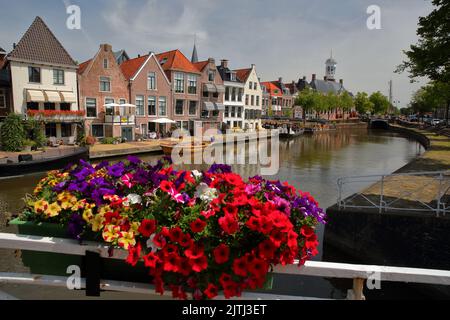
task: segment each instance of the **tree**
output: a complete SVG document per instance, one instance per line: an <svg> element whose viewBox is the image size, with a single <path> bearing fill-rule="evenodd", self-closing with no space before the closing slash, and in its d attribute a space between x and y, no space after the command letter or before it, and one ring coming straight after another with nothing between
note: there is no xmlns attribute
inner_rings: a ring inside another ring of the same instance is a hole
<svg viewBox="0 0 450 320"><path fill-rule="evenodd" d="M307 87L299 93L296 99L295 104L300 106L302 107L303 115L303 121L305 125L306 123L306 114L307 112L316 111L317 108L319 103L317 93L313 90L311 88Z"/></svg>
<svg viewBox="0 0 450 320"><path fill-rule="evenodd" d="M369 95L365 92L358 92L355 98L354 102L356 109L356 110L360 115L364 115L368 113L372 113L374 108L374 104L369 100Z"/></svg>
<svg viewBox="0 0 450 320"><path fill-rule="evenodd" d="M352 97L347 91L342 92L339 97L340 102L340 106L344 112L344 113L347 112L351 111L351 110L354 106L354 101Z"/></svg>
<svg viewBox="0 0 450 320"><path fill-rule="evenodd" d="M335 109L338 109L340 106L340 101L341 103L339 96L338 96L332 92L328 92L327 95L323 95L322 97L323 101L322 110L328 113L328 120L330 120L330 112Z"/></svg>
<svg viewBox="0 0 450 320"><path fill-rule="evenodd" d="M6 117L0 129L0 140L3 150L9 152L19 152L23 149L26 137L22 116L17 114L11 113Z"/></svg>
<svg viewBox="0 0 450 320"><path fill-rule="evenodd" d="M419 18L419 25L417 33L419 37L418 43L410 46L410 50L404 52L407 58L396 70L398 72L408 71L412 80L419 77L427 77L431 80L437 83L441 83L443 87L449 86L450 82L450 65L449 61L450 53L450 2L447 0L433 0L432 3L435 7L431 13L426 17ZM448 120L450 105L450 97L446 96L446 119L448 124Z"/></svg>
<svg viewBox="0 0 450 320"><path fill-rule="evenodd" d="M388 98L381 93L381 92L378 91L373 93L372 94L369 98L370 101L373 105L373 113L376 114L386 114L389 108L390 104Z"/></svg>

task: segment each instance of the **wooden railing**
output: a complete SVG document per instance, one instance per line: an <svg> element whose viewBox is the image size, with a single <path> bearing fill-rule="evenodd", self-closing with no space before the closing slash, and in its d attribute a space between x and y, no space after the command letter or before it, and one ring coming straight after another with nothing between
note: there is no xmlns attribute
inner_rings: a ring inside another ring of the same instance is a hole
<svg viewBox="0 0 450 320"><path fill-rule="evenodd" d="M366 279L374 279L375 274L378 281L414 283L444 285L450 285L450 270L439 270L381 266L348 264L312 261L308 261L302 268L297 265L279 266L275 268L274 273L303 276L310 276L330 278L353 279L353 287L348 293L348 299L355 300L364 300L364 288ZM98 254L103 258L125 259L128 254L125 250L117 249L111 253L107 245L94 242L86 242L81 245L76 241L67 239L19 235L6 233L0 233L0 248L18 250L59 253L83 256L88 252ZM66 287L67 278L56 276L23 274L5 273L0 273L0 283L30 285L44 285L58 287ZM106 291L115 291L127 293L135 293L151 295L155 295L152 285L108 280L100 280L100 289ZM286 296L274 294L249 292L242 295L241 299L251 300L258 299L314 299L291 296ZM86 288L86 279L81 279L81 289ZM218 298L223 300L223 295Z"/></svg>

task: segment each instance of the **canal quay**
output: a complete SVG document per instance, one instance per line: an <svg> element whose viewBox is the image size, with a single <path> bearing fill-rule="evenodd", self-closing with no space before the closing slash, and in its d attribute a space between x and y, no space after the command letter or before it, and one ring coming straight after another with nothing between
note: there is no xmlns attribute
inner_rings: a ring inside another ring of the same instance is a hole
<svg viewBox="0 0 450 320"><path fill-rule="evenodd" d="M369 234L373 239L388 238L394 234L400 238L409 228L409 215L388 234L384 230L380 230L375 220L373 226L368 224L361 227L358 223L369 216L367 209L357 214L349 210L339 210L335 204L340 195L337 182L340 178L358 175L365 176L387 175L404 170L413 171L431 168L431 163L437 166L433 170L448 169L448 162L442 169L437 160L444 157L444 149L438 143L445 143L445 139L429 133L430 146L426 152L424 145L410 129L386 130L368 130L366 122L330 131L318 132L313 135L305 135L280 141L280 168L276 180L287 181L295 187L310 192L324 208L328 208L329 220L327 225L318 228L319 254L314 261L370 264L375 260L363 250L358 250L351 246L361 234ZM342 299L347 297L347 290L352 287L352 279L342 280L325 277L295 276L287 274L276 274L271 292L275 294L302 297L312 297L328 299ZM2 180L0 184L0 232L17 233L16 226L7 226L6 222L23 209L23 196L31 192L36 184L45 174L40 173ZM416 286L400 283L383 282L383 290L365 291L366 299L393 299L441 297L442 292L424 290L422 286ZM28 268L23 265L20 256L10 250L0 249L0 263L7 272L28 272ZM0 290L17 297L28 298L37 298L36 291L17 285L0 285ZM365 248L369 252L382 252L383 257L404 256L398 246L402 241L393 241L389 246ZM372 190L377 181L367 181L348 185L344 199L363 190ZM245 178L257 175L260 169L259 165L233 165L231 169ZM61 297L70 299L75 298L63 290L42 288L39 298L50 298ZM154 163L161 158L161 154L152 152L138 155L142 160ZM201 165L188 165L181 168L196 169L206 169ZM133 299L140 298L135 295L123 295L119 297ZM115 162L125 159L125 157L114 157L108 159ZM424 241L435 241L430 233ZM373 212L371 216L392 216ZM384 260L376 260L381 265L386 265ZM118 297L113 294L105 296L109 298ZM398 263L397 265L411 267L406 264ZM102 158L91 161L100 162ZM352 219L346 219L352 213Z"/></svg>

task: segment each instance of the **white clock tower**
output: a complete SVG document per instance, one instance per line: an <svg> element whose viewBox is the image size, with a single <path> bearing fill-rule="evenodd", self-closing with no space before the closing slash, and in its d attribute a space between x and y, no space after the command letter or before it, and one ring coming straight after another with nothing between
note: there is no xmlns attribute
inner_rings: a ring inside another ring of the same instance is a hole
<svg viewBox="0 0 450 320"><path fill-rule="evenodd" d="M327 59L326 64L326 79L329 81L335 81L336 68L337 64L336 60L334 60L332 51L329 59Z"/></svg>

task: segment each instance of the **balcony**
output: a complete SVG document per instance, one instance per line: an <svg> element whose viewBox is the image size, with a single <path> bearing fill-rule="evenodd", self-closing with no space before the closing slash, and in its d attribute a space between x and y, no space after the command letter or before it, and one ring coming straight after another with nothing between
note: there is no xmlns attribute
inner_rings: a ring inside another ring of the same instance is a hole
<svg viewBox="0 0 450 320"><path fill-rule="evenodd" d="M105 118L105 122L106 124L119 125L135 125L135 116L133 115L119 116L121 115L106 115Z"/></svg>
<svg viewBox="0 0 450 320"><path fill-rule="evenodd" d="M52 110L28 110L27 115L29 118L48 123L79 123L84 121L85 111L74 111Z"/></svg>

